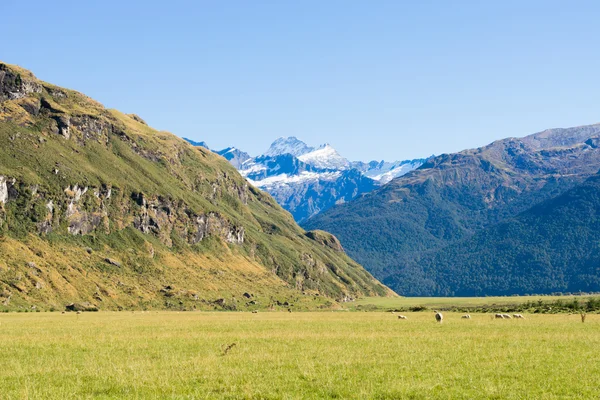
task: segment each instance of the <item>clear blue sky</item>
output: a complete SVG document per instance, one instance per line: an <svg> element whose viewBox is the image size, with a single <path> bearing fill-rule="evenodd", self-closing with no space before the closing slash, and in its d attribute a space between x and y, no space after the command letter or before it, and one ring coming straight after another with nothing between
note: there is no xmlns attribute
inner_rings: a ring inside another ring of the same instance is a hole
<svg viewBox="0 0 600 400"><path fill-rule="evenodd" d="M264 151L276 137L294 135L313 145L327 141L352 160L412 158L475 147L509 136L521 136L548 128L580 125L600 122L600 7L599 2L568 1L302 1L93 1L1 0L0 10L3 38L0 48L0 60L30 69L41 79L84 92L108 107L139 114L153 127L209 143L214 149L234 145L254 155Z"/></svg>

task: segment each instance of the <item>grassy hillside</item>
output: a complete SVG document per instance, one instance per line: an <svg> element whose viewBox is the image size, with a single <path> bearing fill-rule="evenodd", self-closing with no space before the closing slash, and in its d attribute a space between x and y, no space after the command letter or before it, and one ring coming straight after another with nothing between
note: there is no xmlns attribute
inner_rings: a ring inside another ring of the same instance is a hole
<svg viewBox="0 0 600 400"><path fill-rule="evenodd" d="M0 308L47 307L63 308L66 302L88 302L101 308L148 307L232 309L282 304L309 307L366 295L390 295L389 291L340 250L311 239L270 196L249 185L226 160L202 148L195 148L172 134L151 129L140 117L108 109L84 95L37 80L31 73L18 67L0 63Z"/></svg>

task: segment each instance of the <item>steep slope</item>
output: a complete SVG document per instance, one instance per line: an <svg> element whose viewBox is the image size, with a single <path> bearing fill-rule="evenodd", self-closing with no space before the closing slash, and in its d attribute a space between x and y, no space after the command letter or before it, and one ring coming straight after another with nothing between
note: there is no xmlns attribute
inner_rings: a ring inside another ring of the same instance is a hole
<svg viewBox="0 0 600 400"><path fill-rule="evenodd" d="M241 308L293 303L313 308L326 302L322 297L338 300L364 295L386 295L389 291L340 250L308 236L270 196L254 188L224 159L201 147L195 147L169 133L156 131L146 125L141 118L107 109L82 94L41 82L25 69L0 63L0 303L7 307L62 307L69 301L94 303L101 308L139 307L209 308Z"/></svg>
<svg viewBox="0 0 600 400"><path fill-rule="evenodd" d="M476 231L514 216L540 202L559 195L588 178L600 168L600 153L598 149L600 125L573 128L549 130L520 139L512 138L498 141L484 147L453 154L446 154L430 159L419 168L352 202L334 207L306 222L305 227L309 229L322 229L335 233L349 253L375 275L400 293L434 294L429 279L418 266L421 258L460 240L467 238Z"/></svg>
<svg viewBox="0 0 600 400"><path fill-rule="evenodd" d="M600 175L594 175L582 184L561 195L539 204L511 219L478 232L468 239L452 245L433 255L421 259L419 266L430 281L431 289L426 291L442 296L455 295L463 296L508 295L517 293L588 292L600 292L600 254L598 250L600 242ZM394 279L403 280L398 274Z"/></svg>

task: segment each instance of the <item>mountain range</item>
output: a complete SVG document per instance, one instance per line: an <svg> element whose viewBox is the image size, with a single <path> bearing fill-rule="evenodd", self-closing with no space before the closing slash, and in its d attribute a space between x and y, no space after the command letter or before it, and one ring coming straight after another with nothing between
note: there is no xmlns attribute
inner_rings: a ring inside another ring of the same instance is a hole
<svg viewBox="0 0 600 400"><path fill-rule="evenodd" d="M251 185L230 163L201 146L194 146L167 132L151 129L140 116L107 109L83 94L38 80L30 71L0 62L0 272L0 309L64 309L66 303L74 303L93 309L158 308L183 309L248 309L266 307L330 308L337 302L367 295L391 295L390 291L346 255L336 238L322 231L305 232L270 196Z"/></svg>
<svg viewBox="0 0 600 400"><path fill-rule="evenodd" d="M291 213L296 221L300 223L337 204L347 202L365 193L372 191L396 177L401 176L423 164L427 159L419 159L390 162L382 161L360 162L352 162L343 157L329 143L313 148L295 137L281 137L273 142L267 151L255 158L237 148L231 147L215 152L229 160L250 183L270 193L278 203ZM189 139L184 139L192 144L207 147L203 141L199 143Z"/></svg>
<svg viewBox="0 0 600 400"><path fill-rule="evenodd" d="M308 229L325 229L335 234L349 254L364 265L375 276L400 294L417 296L518 294L584 291L600 291L598 261L593 254L597 245L596 212L600 205L594 191L598 186L597 172L600 168L600 124L564 129L551 129L522 138L506 138L484 147L431 158L418 168L351 202L335 206L305 222L303 226Z"/></svg>

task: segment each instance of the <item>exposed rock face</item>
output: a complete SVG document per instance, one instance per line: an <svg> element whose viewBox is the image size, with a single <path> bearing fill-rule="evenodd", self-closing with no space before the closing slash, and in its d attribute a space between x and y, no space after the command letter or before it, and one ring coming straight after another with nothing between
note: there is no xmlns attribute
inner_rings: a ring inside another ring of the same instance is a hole
<svg viewBox="0 0 600 400"><path fill-rule="evenodd" d="M0 176L0 203L4 204L7 202L8 198L8 191L7 178L4 176Z"/></svg>
<svg viewBox="0 0 600 400"><path fill-rule="evenodd" d="M134 212L133 227L145 233L152 233L160 237L165 243L170 244L170 234L174 230L190 244L195 244L210 236L218 236L230 243L242 244L244 240L244 228L231 223L215 212L197 215L167 199L159 198L147 200L143 194L133 194L132 197L140 208Z"/></svg>
<svg viewBox="0 0 600 400"><path fill-rule="evenodd" d="M32 93L39 93L43 90L41 84L18 73L12 71L4 65L0 63L0 101L9 100L14 100L22 98Z"/></svg>
<svg viewBox="0 0 600 400"><path fill-rule="evenodd" d="M190 244L195 244L210 236L216 236L231 244L244 244L245 228L231 222L217 212L195 214L184 205L167 198L159 197L148 199L141 193L133 193L127 196L111 187L90 188L77 185L69 186L58 196L38 191L19 194L16 181L0 175L0 203L4 205L10 201L9 188L13 191L12 198L15 199L20 196L30 196L30 209L37 209L36 204L46 211L45 215L38 217L38 233L47 234L61 228L62 221L66 221L67 233L74 235L87 235L99 230L107 234L111 232L111 228L122 229L130 225L146 234L152 234L160 238L163 243L170 246L172 243L171 236L173 232ZM114 191L118 196L113 196Z"/></svg>

